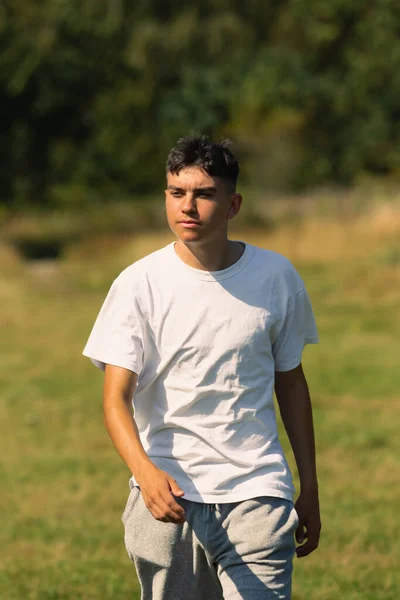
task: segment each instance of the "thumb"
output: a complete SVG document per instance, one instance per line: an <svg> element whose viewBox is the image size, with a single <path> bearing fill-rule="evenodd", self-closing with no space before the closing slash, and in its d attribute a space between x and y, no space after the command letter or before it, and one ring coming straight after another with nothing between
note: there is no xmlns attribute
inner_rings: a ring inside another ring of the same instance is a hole
<svg viewBox="0 0 400 600"><path fill-rule="evenodd" d="M180 488L175 479L171 478L167 481L169 481L170 487L173 494L177 496L179 495L180 496L184 495L185 492Z"/></svg>

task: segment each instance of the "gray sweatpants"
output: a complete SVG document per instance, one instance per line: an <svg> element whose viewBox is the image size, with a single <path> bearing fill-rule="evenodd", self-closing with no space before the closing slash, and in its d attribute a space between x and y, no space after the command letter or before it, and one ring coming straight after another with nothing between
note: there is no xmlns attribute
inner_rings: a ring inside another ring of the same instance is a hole
<svg viewBox="0 0 400 600"><path fill-rule="evenodd" d="M291 501L275 497L264 496L238 502L213 504L193 502L182 498L175 498L185 510L187 520L182 524L166 523L156 520L146 507L139 488L134 486L130 493L122 518L125 529L125 545L129 556L134 563L142 591L141 600L291 600L291 580L295 547L294 532L298 524L298 516Z"/></svg>

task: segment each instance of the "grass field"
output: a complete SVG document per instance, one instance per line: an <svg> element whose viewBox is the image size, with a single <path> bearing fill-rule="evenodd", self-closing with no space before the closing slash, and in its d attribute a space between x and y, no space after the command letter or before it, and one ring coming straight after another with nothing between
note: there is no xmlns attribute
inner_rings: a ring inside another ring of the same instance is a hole
<svg viewBox="0 0 400 600"><path fill-rule="evenodd" d="M173 239L168 234L94 239L71 248L61 263L26 264L5 247L0 247L1 396L0 411L1 459L0 599L5 600L95 599L134 600L140 597L134 569L126 553L120 516L127 500L129 472L116 453L103 426L101 405L102 375L81 353L97 313L113 278L129 263ZM320 332L321 344L306 348L303 361L314 403L323 526L320 548L308 558L295 561L293 600L398 600L399 594L400 521L397 512L400 505L400 417L400 215L393 207L347 222L323 218L282 228L267 234L260 231L236 232L231 236L282 252L292 260L303 277L312 300ZM289 446L281 428L285 449Z"/></svg>

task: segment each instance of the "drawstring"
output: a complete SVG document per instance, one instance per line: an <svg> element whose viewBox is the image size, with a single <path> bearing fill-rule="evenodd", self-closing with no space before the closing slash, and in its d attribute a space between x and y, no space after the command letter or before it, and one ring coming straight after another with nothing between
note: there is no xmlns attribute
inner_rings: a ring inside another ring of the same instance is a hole
<svg viewBox="0 0 400 600"><path fill-rule="evenodd" d="M205 510L205 519L207 519L210 515L212 513L219 513L220 515L221 511L220 504L216 503L206 503L204 504Z"/></svg>

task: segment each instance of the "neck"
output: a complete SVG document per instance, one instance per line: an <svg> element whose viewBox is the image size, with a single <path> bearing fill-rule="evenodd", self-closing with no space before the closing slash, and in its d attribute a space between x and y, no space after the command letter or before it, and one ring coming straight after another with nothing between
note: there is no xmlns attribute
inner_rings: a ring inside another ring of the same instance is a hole
<svg viewBox="0 0 400 600"><path fill-rule="evenodd" d="M231 266L238 261L244 251L244 246L239 242L230 241L226 238L222 240L214 240L201 243L189 243L178 240L175 244L175 251L180 259L188 265L194 268L206 271L217 271L225 269Z"/></svg>

